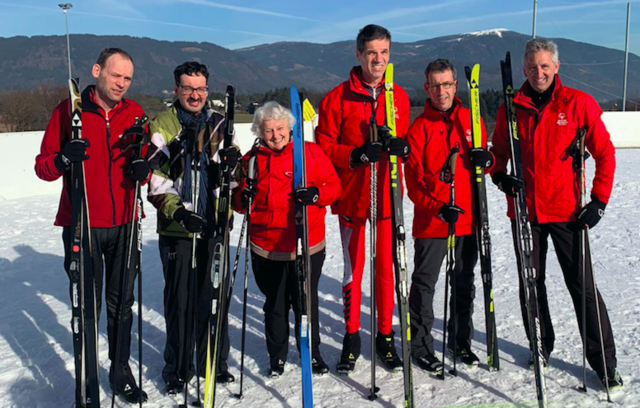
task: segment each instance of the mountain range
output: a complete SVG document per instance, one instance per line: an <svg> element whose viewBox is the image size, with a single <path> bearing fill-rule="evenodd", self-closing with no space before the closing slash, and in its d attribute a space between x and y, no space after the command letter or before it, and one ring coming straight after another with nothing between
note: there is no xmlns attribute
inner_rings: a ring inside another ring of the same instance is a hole
<svg viewBox="0 0 640 408"><path fill-rule="evenodd" d="M156 95L172 90L174 68L184 61L197 60L207 65L211 72L209 84L212 91L223 91L227 84L234 84L239 93L265 92L270 89L295 85L320 91L327 91L346 79L352 66L356 65L355 54L355 40L321 44L302 42L279 42L235 50L230 50L208 42L174 42L123 36L71 35L72 71L85 84L91 83L90 69L101 50L107 46L124 48L133 56L135 67L134 80L130 91ZM390 60L395 64L395 80L412 95L420 94L424 80L424 70L429 61L438 58L447 58L456 66L462 89L466 89L463 66L477 63L481 65L481 89L501 89L499 62L508 50L512 53L514 83L520 84L525 80L520 67L524 46L530 36L503 29L492 29L483 31L433 38L410 43L392 42ZM0 90L29 89L40 84L65 85L67 73L65 36L34 36L24 37L0 38ZM554 38L559 47L561 64L560 72L563 83L590 93L600 100L609 100L622 97L624 52L591 44L560 38ZM640 96L640 56L629 54L628 97L632 98Z"/></svg>

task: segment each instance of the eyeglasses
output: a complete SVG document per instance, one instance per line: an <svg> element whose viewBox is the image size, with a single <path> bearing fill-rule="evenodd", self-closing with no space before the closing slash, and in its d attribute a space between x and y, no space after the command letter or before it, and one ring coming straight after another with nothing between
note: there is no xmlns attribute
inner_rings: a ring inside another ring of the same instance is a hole
<svg viewBox="0 0 640 408"><path fill-rule="evenodd" d="M456 83L455 81L453 82L446 82L438 84L429 85L428 88L430 91L435 92L440 88L447 90L451 89Z"/></svg>
<svg viewBox="0 0 640 408"><path fill-rule="evenodd" d="M195 88L190 86L178 85L182 90L185 94L189 95L193 93L195 91L201 96L207 95L208 91L208 87L201 87Z"/></svg>

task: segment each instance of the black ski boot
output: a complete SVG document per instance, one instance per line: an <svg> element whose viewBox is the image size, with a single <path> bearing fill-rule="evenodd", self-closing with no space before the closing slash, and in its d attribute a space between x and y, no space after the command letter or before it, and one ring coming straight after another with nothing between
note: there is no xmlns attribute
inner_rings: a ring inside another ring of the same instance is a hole
<svg viewBox="0 0 640 408"><path fill-rule="evenodd" d="M530 354L529 358L528 363L530 369L534 369L534 358L533 354ZM542 361L543 369L546 369L548 365L548 358L544 356L542 356Z"/></svg>
<svg viewBox="0 0 640 408"><path fill-rule="evenodd" d="M329 372L329 367L325 362L322 357L319 353L314 353L312 359L312 370L313 374L323 375Z"/></svg>
<svg viewBox="0 0 640 408"><path fill-rule="evenodd" d="M139 388L131 371L129 364L128 363L112 364L109 375L111 388L116 395L122 398L127 402L131 404L137 404L141 401L146 402L148 398L147 393L143 391Z"/></svg>
<svg viewBox="0 0 640 408"><path fill-rule="evenodd" d="M220 370L216 375L216 382L219 384L226 384L233 383L235 382L235 378L226 368L224 369L220 369Z"/></svg>
<svg viewBox="0 0 640 408"><path fill-rule="evenodd" d="M617 369L613 368L608 368L607 373L609 389L611 391L620 390L623 386L623 381ZM603 374L600 378L604 388L607 386L607 382Z"/></svg>
<svg viewBox="0 0 640 408"><path fill-rule="evenodd" d="M458 359L464 364L471 368L479 367L479 359L477 355L472 351L470 347L458 347L455 354ZM449 346L449 352L453 358L454 353L453 348Z"/></svg>
<svg viewBox="0 0 640 408"><path fill-rule="evenodd" d="M271 366L269 372L269 377L276 379L283 375L285 366L285 361L279 359L271 363Z"/></svg>
<svg viewBox="0 0 640 408"><path fill-rule="evenodd" d="M166 383L165 390L166 394L169 395L176 395L183 392L184 388L184 383L182 380L176 379L170 381Z"/></svg>
<svg viewBox="0 0 640 408"><path fill-rule="evenodd" d="M438 375L442 373L443 369L443 365L441 361L437 357L434 353L428 352L426 355L415 358L418 366L422 369L434 375Z"/></svg>
<svg viewBox="0 0 640 408"><path fill-rule="evenodd" d="M392 372L401 371L403 368L403 363L397 353L394 343L394 330L388 335L384 335L378 331L376 338L376 354L382 361L387 369Z"/></svg>
<svg viewBox="0 0 640 408"><path fill-rule="evenodd" d="M339 375L348 375L354 371L356 361L360 355L361 351L361 342L359 334L359 331L351 334L346 333L343 342L343 346L340 360L337 365L337 371Z"/></svg>

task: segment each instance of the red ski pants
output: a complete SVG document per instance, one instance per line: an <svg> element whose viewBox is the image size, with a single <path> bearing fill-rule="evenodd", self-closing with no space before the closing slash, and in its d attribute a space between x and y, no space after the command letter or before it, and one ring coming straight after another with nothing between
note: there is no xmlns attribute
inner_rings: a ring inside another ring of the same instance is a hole
<svg viewBox="0 0 640 408"><path fill-rule="evenodd" d="M340 227L344 259L343 294L344 315L346 326L346 332L351 334L357 332L360 326L360 311L362 290L361 286L365 262L365 234L367 218L357 219L340 216ZM390 218L376 221L377 234L376 245L376 307L378 312L377 319L378 332L387 335L391 333L394 304L394 286L392 248L392 224Z"/></svg>

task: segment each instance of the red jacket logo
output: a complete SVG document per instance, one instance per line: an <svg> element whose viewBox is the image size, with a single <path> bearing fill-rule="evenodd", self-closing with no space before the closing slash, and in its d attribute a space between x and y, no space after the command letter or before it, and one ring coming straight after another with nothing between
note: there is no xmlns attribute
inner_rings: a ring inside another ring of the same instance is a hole
<svg viewBox="0 0 640 408"><path fill-rule="evenodd" d="M561 113L558 114L557 126L565 126L569 123L568 122L566 118L566 114L561 112Z"/></svg>
<svg viewBox="0 0 640 408"><path fill-rule="evenodd" d="M468 143L471 143L472 141L472 131L471 129L467 129L466 132L466 138Z"/></svg>

